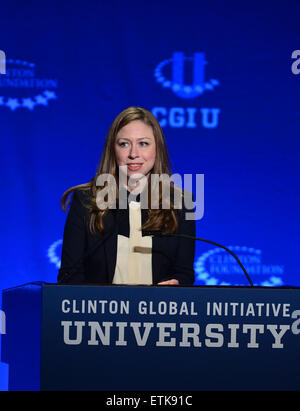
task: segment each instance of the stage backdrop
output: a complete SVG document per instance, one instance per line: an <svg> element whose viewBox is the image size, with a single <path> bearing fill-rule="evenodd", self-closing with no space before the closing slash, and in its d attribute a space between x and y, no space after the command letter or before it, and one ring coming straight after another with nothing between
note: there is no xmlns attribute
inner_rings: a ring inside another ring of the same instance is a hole
<svg viewBox="0 0 300 411"><path fill-rule="evenodd" d="M20 1L2 2L0 17L0 49L6 57L5 74L0 74L1 195L1 254L0 289L38 280L55 283L59 266L63 229L66 216L60 209L60 197L68 187L89 181L96 171L107 130L116 115L130 105L143 106L155 114L163 127L170 151L174 173L194 175L193 190L196 194L195 175L204 173L204 216L197 223L197 235L230 247L239 256L255 284L272 286L299 285L299 157L300 113L299 109L300 77L295 50L300 49L298 17L300 10L296 2L284 2L281 8L273 2L239 2L152 0L145 2L135 0L37 1ZM198 242L195 260L196 284L247 284L245 277L231 256L217 247ZM1 389L7 388L7 367L0 363Z"/></svg>

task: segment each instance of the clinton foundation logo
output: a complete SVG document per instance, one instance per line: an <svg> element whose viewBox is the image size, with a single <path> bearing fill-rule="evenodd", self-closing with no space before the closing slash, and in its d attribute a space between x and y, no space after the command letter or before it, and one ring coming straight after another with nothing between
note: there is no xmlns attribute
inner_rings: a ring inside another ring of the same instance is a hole
<svg viewBox="0 0 300 411"><path fill-rule="evenodd" d="M221 248L214 248L202 254L195 261L196 284L215 285L249 285L248 281L243 271L233 256ZM255 285L260 286L279 286L283 285L284 265L266 264L262 258L262 251L257 249L241 246L228 246L227 248L233 252L237 256Z"/></svg>
<svg viewBox="0 0 300 411"><path fill-rule="evenodd" d="M38 106L48 106L49 102L56 99L57 80L46 77L42 77L36 68L36 64L25 61L10 59L6 59L5 64L5 72L0 77L0 107L4 107L14 111L17 109L25 109L31 111Z"/></svg>
<svg viewBox="0 0 300 411"><path fill-rule="evenodd" d="M218 80L214 78L206 79L206 72L205 67L207 63L204 52L195 52L193 57L186 57L183 52L174 52L172 58L165 59L157 65L154 71L154 76L157 82L164 88L172 91L175 96L186 101L201 97L205 93L211 93L220 84ZM189 128L196 128L199 126L210 129L214 129L218 126L219 120L220 108L212 107L197 107L193 106L179 107L177 102L175 107L157 106L152 109L152 113L157 117L162 127L168 126L176 128L186 127Z"/></svg>

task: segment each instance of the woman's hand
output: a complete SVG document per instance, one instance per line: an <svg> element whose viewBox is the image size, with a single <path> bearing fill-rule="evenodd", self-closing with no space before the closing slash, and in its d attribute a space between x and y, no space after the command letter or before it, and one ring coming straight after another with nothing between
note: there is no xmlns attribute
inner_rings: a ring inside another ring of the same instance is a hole
<svg viewBox="0 0 300 411"><path fill-rule="evenodd" d="M158 285L179 285L179 281L175 279L171 279L171 280L164 281L157 284Z"/></svg>

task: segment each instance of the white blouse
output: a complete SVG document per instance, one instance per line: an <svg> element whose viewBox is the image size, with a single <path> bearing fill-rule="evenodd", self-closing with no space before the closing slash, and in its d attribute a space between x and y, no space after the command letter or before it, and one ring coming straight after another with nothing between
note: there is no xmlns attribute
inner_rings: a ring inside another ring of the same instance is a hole
<svg viewBox="0 0 300 411"><path fill-rule="evenodd" d="M142 220L141 207L139 202L131 201L129 204L129 225L130 229L129 238L122 235L118 235L117 244L117 255L116 266L113 280L113 284L149 285L153 284L152 273L152 236L142 236L141 225L142 227ZM135 252L135 247L141 247L136 250Z"/></svg>

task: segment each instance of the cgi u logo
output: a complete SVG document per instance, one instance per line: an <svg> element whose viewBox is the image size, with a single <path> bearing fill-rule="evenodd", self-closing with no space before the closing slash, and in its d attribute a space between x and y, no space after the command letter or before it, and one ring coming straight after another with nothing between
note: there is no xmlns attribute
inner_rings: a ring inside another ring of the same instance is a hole
<svg viewBox="0 0 300 411"><path fill-rule="evenodd" d="M0 74L6 74L6 56L4 52L5 51L0 50Z"/></svg>
<svg viewBox="0 0 300 411"><path fill-rule="evenodd" d="M183 98L192 98L197 96L203 93L204 89L204 78L205 76L204 71L204 67L207 62L206 62L204 57L204 53L194 53L194 59L185 57L182 52L174 52L173 55L173 87L172 89L174 93ZM193 60L193 76L194 80L192 86L184 86L184 60Z"/></svg>
<svg viewBox="0 0 300 411"><path fill-rule="evenodd" d="M219 85L219 81L215 79L212 79L205 83L205 66L207 63L205 60L205 54L201 52L196 52L193 57L185 57L183 52L173 52L173 58L165 60L158 64L153 75L156 77L157 82L161 83L163 87L169 87L178 96L185 99L194 98L202 94L207 90L213 90L215 86ZM188 85L184 83L184 67L186 62L193 62L193 79L192 84ZM162 72L163 67L172 62L172 81L165 78Z"/></svg>

